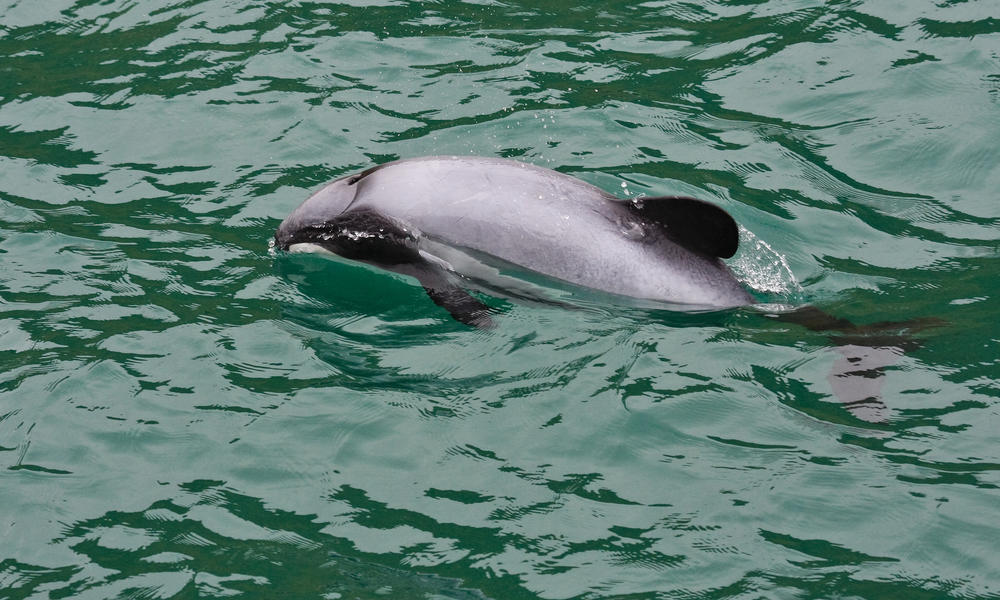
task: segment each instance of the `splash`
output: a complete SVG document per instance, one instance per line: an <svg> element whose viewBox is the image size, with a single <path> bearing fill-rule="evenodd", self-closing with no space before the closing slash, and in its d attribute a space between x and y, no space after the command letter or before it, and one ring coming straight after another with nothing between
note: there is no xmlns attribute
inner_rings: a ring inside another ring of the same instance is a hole
<svg viewBox="0 0 1000 600"><path fill-rule="evenodd" d="M735 259L730 262L730 266L734 273L740 280L754 291L762 294L778 296L780 300L790 301L803 292L803 288L796 279L787 261L786 257L776 251L768 244L743 226L739 226L740 240L739 244L740 250Z"/></svg>

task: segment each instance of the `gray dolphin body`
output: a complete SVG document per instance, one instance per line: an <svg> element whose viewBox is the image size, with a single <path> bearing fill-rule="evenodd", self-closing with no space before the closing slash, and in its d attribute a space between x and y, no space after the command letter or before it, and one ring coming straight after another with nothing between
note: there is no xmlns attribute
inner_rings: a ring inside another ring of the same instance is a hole
<svg viewBox="0 0 1000 600"><path fill-rule="evenodd" d="M731 307L754 302L722 261L736 253L739 228L726 212L712 204L685 197L662 197L622 200L574 177L512 160L482 157L424 157L391 162L333 181L312 195L282 222L274 237L279 250L320 249L416 277L434 301L463 323L480 324L488 321L485 306L463 290L446 272L462 270L444 249L466 249L492 256L539 273L585 287L626 296L712 308Z"/></svg>

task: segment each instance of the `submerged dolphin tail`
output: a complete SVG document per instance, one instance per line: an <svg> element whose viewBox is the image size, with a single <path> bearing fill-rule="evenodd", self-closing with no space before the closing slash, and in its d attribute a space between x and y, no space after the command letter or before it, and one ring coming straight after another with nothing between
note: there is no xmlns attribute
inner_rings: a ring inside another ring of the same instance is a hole
<svg viewBox="0 0 1000 600"><path fill-rule="evenodd" d="M850 413L860 420L873 423L887 422L891 412L882 399L881 391L885 377L885 369L895 364L907 352L918 349L923 345L923 341L913 336L914 333L946 324L945 320L934 318L925 318L896 322L888 321L859 326L846 319L835 317L813 306L804 306L788 313L773 315L780 321L797 324L813 331L827 332L841 357L834 364L827 378L836 397Z"/></svg>
<svg viewBox="0 0 1000 600"><path fill-rule="evenodd" d="M837 337L845 343L856 343L862 345L880 345L889 344L898 346L902 345L904 350L918 349L922 344L918 339L910 337L910 334L945 325L947 321L937 318L927 317L903 321L884 321L866 325L857 325L846 319L834 316L814 306L806 305L785 313L773 315L777 320L799 325L813 331L836 332L842 334Z"/></svg>

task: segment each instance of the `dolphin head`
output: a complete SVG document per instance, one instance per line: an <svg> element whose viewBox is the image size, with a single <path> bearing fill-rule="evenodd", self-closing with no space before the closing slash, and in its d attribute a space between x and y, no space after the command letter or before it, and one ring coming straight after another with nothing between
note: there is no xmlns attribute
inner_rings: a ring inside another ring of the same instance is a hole
<svg viewBox="0 0 1000 600"><path fill-rule="evenodd" d="M357 177L345 177L332 182L310 196L281 223L275 234L275 244L278 249L287 251L291 245L299 243L314 243L322 239L327 225L332 225L349 207L355 198Z"/></svg>

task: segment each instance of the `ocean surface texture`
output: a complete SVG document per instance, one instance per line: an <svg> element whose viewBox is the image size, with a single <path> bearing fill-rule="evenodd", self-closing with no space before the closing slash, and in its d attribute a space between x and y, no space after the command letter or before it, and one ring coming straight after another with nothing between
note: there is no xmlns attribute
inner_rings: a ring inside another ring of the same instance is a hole
<svg viewBox="0 0 1000 600"><path fill-rule="evenodd" d="M986 599L1000 597L1000 12L996 0L464 1L0 0L0 598L607 599ZM690 194L724 206L741 225L741 249L729 264L760 304L732 310L696 312L593 293L516 271L549 299L476 291L494 310L495 329L475 330L453 320L411 279L350 261L273 251L268 244L280 220L324 182L389 160L430 154L505 156L565 172L623 197Z"/></svg>

